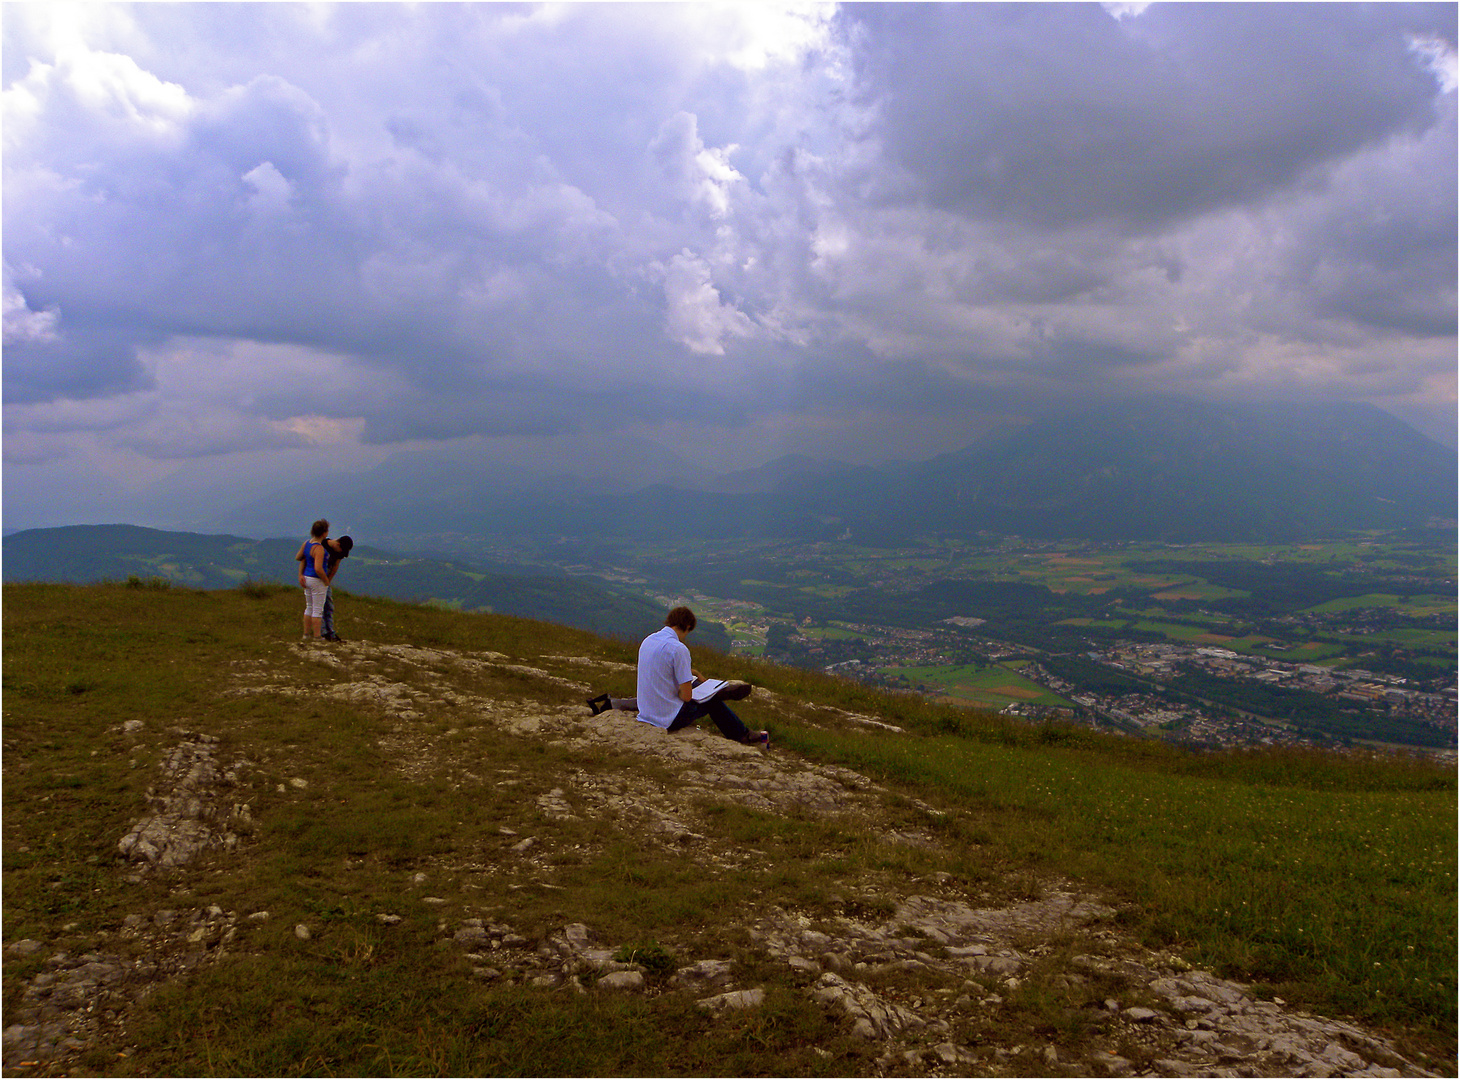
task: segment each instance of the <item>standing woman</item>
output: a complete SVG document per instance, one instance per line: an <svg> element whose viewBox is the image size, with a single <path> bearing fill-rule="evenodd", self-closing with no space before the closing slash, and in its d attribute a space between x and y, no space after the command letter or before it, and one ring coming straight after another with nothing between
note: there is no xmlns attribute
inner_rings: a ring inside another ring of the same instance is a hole
<svg viewBox="0 0 1460 1080"><path fill-rule="evenodd" d="M304 589L306 604L303 619L303 633L306 638L320 639L323 608L329 585L330 577L324 540L329 530L329 522L323 518L313 523L310 539L305 541L296 558L301 564L300 585Z"/></svg>

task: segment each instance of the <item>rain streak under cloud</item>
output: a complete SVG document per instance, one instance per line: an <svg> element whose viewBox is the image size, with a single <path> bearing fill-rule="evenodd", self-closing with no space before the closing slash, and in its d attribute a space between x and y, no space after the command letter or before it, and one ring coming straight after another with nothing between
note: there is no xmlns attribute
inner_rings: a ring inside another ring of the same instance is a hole
<svg viewBox="0 0 1460 1080"><path fill-rule="evenodd" d="M1366 400L1453 442L1456 362L1456 7L1444 5L1203 4L515 5L283 4L4 5L4 484L6 528L110 520L172 525L285 485L433 449L468 461L609 472L616 455L729 471L793 451L869 461L952 450L994 425L1073 403L1154 390L1206 399Z"/></svg>

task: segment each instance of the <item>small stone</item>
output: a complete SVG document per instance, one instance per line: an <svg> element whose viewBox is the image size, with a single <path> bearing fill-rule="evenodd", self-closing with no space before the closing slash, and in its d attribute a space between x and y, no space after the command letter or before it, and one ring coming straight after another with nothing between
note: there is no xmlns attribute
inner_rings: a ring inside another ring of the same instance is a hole
<svg viewBox="0 0 1460 1080"><path fill-rule="evenodd" d="M290 778L289 784L296 789L304 789L308 787L308 782L301 778Z"/></svg>
<svg viewBox="0 0 1460 1080"><path fill-rule="evenodd" d="M396 925L402 921L402 917L397 914L389 913L377 913L376 920L385 925Z"/></svg>
<svg viewBox="0 0 1460 1080"><path fill-rule="evenodd" d="M697 1002L699 1007L714 1014L756 1007L762 1004L764 999L764 990L759 988L745 990L733 991L702 999Z"/></svg>
<svg viewBox="0 0 1460 1080"><path fill-rule="evenodd" d="M297 939L304 941L310 940L312 936L310 929L307 925L301 923L295 925L294 932Z"/></svg>
<svg viewBox="0 0 1460 1080"><path fill-rule="evenodd" d="M1157 1075L1173 1077L1193 1077L1202 1075L1203 1067L1195 1064L1174 1059L1157 1059L1154 1063Z"/></svg>
<svg viewBox="0 0 1460 1080"><path fill-rule="evenodd" d="M1124 1077L1133 1075L1134 1069L1132 1064L1128 1059L1106 1051L1097 1051L1094 1057L1094 1064L1099 1071L1095 1074L1113 1077Z"/></svg>
<svg viewBox="0 0 1460 1080"><path fill-rule="evenodd" d="M248 921L259 922L266 922L270 917L269 911L258 911L247 916Z"/></svg>
<svg viewBox="0 0 1460 1080"><path fill-rule="evenodd" d="M970 945L972 946L955 947L951 947L946 950L948 956L954 958L962 958L987 955L987 947L983 945Z"/></svg>
<svg viewBox="0 0 1460 1080"><path fill-rule="evenodd" d="M6 951L14 955L23 956L28 956L40 951L43 946L40 942L32 939L23 939L6 945Z"/></svg>
<svg viewBox="0 0 1460 1080"><path fill-rule="evenodd" d="M536 845L536 838L529 837L512 846L513 851L519 853L524 853Z"/></svg>
<svg viewBox="0 0 1460 1080"><path fill-rule="evenodd" d="M724 983L730 980L732 961L709 959L679 968L671 981L677 985L708 986L717 983Z"/></svg>
<svg viewBox="0 0 1460 1080"><path fill-rule="evenodd" d="M596 985L607 990L628 992L642 990L645 985L645 979L643 973L637 970L617 971L603 976L598 980Z"/></svg>
<svg viewBox="0 0 1460 1080"><path fill-rule="evenodd" d="M437 906L446 904L447 902L444 898L434 897L423 897L421 902L428 904Z"/></svg>
<svg viewBox="0 0 1460 1080"><path fill-rule="evenodd" d="M953 1043L945 1042L933 1047L932 1052L944 1065L953 1065L959 1062L961 1056L957 1047Z"/></svg>
<svg viewBox="0 0 1460 1080"><path fill-rule="evenodd" d="M1335 1042L1328 1045L1319 1056L1322 1061L1340 1070L1347 1072L1359 1071L1367 1067L1368 1062L1358 1055L1348 1050Z"/></svg>
<svg viewBox="0 0 1460 1080"><path fill-rule="evenodd" d="M1136 1023L1148 1023L1157 1019L1159 1014L1152 1009L1141 1007L1131 1007L1124 1010L1122 1015L1129 1020Z"/></svg>

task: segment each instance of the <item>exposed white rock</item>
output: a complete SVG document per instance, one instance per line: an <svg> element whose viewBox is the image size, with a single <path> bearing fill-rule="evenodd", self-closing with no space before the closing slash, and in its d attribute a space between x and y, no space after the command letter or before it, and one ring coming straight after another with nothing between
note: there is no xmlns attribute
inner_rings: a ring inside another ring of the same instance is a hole
<svg viewBox="0 0 1460 1080"><path fill-rule="evenodd" d="M764 1000L764 990L759 988L728 992L701 999L697 1003L700 1008L716 1014L730 1011L741 1010L760 1006Z"/></svg>
<svg viewBox="0 0 1460 1080"><path fill-rule="evenodd" d="M598 980L596 985L606 990L623 991L638 991L645 988L645 978L642 972L635 970L624 970L612 972L603 976Z"/></svg>
<svg viewBox="0 0 1460 1080"><path fill-rule="evenodd" d="M852 1020L854 1032L866 1039L883 1039L910 1029L922 1029L927 1023L917 1014L896 1004L885 1001L863 983L852 983L829 971L819 979L813 992L816 999L841 1011Z"/></svg>

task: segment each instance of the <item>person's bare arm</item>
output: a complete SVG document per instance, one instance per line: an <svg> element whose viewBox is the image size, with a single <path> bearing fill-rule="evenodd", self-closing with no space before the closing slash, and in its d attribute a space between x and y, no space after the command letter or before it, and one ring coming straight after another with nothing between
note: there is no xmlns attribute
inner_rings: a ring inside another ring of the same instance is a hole
<svg viewBox="0 0 1460 1080"><path fill-rule="evenodd" d="M687 681L679 685L678 692L680 700L684 702L689 702L693 700L693 681Z"/></svg>

